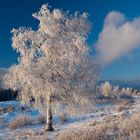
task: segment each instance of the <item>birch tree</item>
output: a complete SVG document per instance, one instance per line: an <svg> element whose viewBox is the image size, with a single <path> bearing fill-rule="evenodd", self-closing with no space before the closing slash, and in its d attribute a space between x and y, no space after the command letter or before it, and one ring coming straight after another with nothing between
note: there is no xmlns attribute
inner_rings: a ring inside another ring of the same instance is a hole
<svg viewBox="0 0 140 140"><path fill-rule="evenodd" d="M53 131L52 122L52 110L54 106L62 103L71 104L89 103L92 102L94 86L98 77L98 73L96 65L92 56L89 55L89 48L87 44L87 39L90 29L91 25L89 21L86 13L80 14L78 12L71 14L58 9L50 10L49 5L43 5L39 12L33 14L33 17L39 20L39 25L37 31L30 28L21 27L18 29L12 29L12 46L19 54L18 61L19 63L10 67L9 72L4 79L6 86L14 89L19 90L19 97L21 101L28 104L32 103L36 107L43 108L41 107L46 107L47 111L47 116L46 131Z"/></svg>

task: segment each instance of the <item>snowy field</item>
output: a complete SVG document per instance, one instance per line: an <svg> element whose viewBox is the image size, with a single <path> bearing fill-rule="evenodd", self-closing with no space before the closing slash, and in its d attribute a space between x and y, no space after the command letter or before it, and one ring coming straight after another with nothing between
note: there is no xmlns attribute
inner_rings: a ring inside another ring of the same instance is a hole
<svg viewBox="0 0 140 140"><path fill-rule="evenodd" d="M140 112L140 99L139 97L135 98L133 102L128 105L127 104L127 108L121 111L116 111L120 104L116 103L109 102L107 101L102 103L102 102L96 104L92 113L83 115L72 116L68 116L66 121L62 123L59 117L55 115L53 119L53 123L55 130L56 131L47 133L43 131L45 124L39 124L38 121L38 117L40 116L39 111L35 110L34 109L29 107L23 108L23 106L18 101L14 101L0 102L0 140L18 140L33 139L37 139L42 137L42 139L54 139L55 136L62 131L67 129L76 128L82 127L87 125L94 121L101 121L105 118L112 115L116 115L125 114L130 115L134 113L135 112ZM32 124L27 125L16 129L10 129L9 127L9 123L14 120L17 116L21 116L19 115L24 115L32 118L33 120Z"/></svg>

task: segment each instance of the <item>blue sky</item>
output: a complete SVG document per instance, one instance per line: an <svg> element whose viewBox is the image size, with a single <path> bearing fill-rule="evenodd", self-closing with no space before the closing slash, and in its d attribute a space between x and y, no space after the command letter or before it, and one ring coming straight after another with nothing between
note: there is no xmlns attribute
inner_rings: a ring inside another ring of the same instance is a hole
<svg viewBox="0 0 140 140"><path fill-rule="evenodd" d="M112 11L117 11L125 15L127 19L128 20L132 20L135 18L140 16L140 1L138 0L1 0L0 3L0 67L10 67L12 64L17 62L16 60L18 55L16 53L12 48L11 45L11 37L10 30L13 28L17 28L21 26L31 27L35 29L36 29L38 25L38 21L33 18L31 14L37 11L38 11L42 4L49 3L49 5L53 8L60 8L64 10L65 11L69 10L71 12L78 11L83 12L85 11L89 13L91 22L93 23L93 27L89 38L89 44L94 48L95 44L99 38L99 34L103 29L104 21L108 13ZM137 47L136 49L132 49L129 53L126 53L115 60L103 68L102 77L104 79L140 79L140 62L139 64L140 56L140 48ZM113 42L116 43L118 42Z"/></svg>

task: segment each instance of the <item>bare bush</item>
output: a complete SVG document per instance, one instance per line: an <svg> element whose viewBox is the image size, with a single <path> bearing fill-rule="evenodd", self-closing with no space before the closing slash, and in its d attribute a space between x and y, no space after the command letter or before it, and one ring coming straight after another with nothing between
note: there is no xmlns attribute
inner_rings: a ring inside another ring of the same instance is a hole
<svg viewBox="0 0 140 140"><path fill-rule="evenodd" d="M8 127L10 128L8 129L16 129L20 127L26 126L27 125L31 125L33 122L33 118L32 118L28 116L20 115L22 116L17 116L15 119L10 122Z"/></svg>
<svg viewBox="0 0 140 140"><path fill-rule="evenodd" d="M45 124L46 122L46 116L44 115L40 115L38 118L38 123L41 124Z"/></svg>
<svg viewBox="0 0 140 140"><path fill-rule="evenodd" d="M8 106L6 107L0 107L0 113L4 113L13 111L15 108L14 106Z"/></svg>
<svg viewBox="0 0 140 140"><path fill-rule="evenodd" d="M2 107L0 107L0 113L3 113L4 112L4 108Z"/></svg>
<svg viewBox="0 0 140 140"><path fill-rule="evenodd" d="M61 122L62 123L66 122L68 119L68 115L65 113L61 113L59 116L59 118Z"/></svg>
<svg viewBox="0 0 140 140"><path fill-rule="evenodd" d="M15 107L13 106L9 106L5 109L7 109L7 112L11 112L11 111L15 110Z"/></svg>
<svg viewBox="0 0 140 140"><path fill-rule="evenodd" d="M122 105L123 106L119 106L116 108L116 112L120 112L124 110L126 107Z"/></svg>
<svg viewBox="0 0 140 140"><path fill-rule="evenodd" d="M137 96L140 96L140 92L139 93L138 91Z"/></svg>

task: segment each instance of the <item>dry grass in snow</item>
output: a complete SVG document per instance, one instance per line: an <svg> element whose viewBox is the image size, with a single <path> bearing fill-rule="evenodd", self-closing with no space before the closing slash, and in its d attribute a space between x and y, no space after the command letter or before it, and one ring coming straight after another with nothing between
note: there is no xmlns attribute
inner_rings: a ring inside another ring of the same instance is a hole
<svg viewBox="0 0 140 140"><path fill-rule="evenodd" d="M56 140L129 140L139 140L140 138L140 113L136 113L130 117L122 117L124 116L119 117L115 116L109 117L104 120L100 122L94 122L89 125L85 126L86 127L81 127L77 129L69 129L62 132L56 136Z"/></svg>
<svg viewBox="0 0 140 140"><path fill-rule="evenodd" d="M62 123L67 122L68 118L68 117L67 113L61 113L59 116L59 118L61 122Z"/></svg>
<svg viewBox="0 0 140 140"><path fill-rule="evenodd" d="M44 115L40 115L38 118L38 123L41 124L45 124L46 122L46 116Z"/></svg>
<svg viewBox="0 0 140 140"><path fill-rule="evenodd" d="M21 115L19 116L18 116L13 120L10 122L8 128L11 129L16 129L20 127L26 126L27 125L31 125L33 123L33 119L32 118L28 116Z"/></svg>

